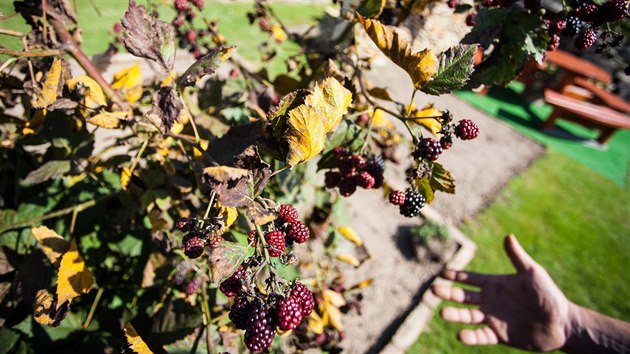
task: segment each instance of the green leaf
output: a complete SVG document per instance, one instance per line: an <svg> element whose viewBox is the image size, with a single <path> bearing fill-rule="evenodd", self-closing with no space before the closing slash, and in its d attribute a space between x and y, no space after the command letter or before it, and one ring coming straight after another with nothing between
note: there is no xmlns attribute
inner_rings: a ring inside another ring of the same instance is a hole
<svg viewBox="0 0 630 354"><path fill-rule="evenodd" d="M236 47L232 46L226 47L219 46L214 48L190 66L178 80L178 86L194 86L198 80L207 75L212 75L217 70L221 63L228 59L232 54Z"/></svg>
<svg viewBox="0 0 630 354"><path fill-rule="evenodd" d="M71 161L67 160L53 160L47 162L41 166L37 169L30 172L25 179L24 182L29 185L38 184L46 181L52 179L57 178L62 176L66 173L70 171L71 167Z"/></svg>
<svg viewBox="0 0 630 354"><path fill-rule="evenodd" d="M235 272L241 264L243 260L247 255L247 246L239 243L226 241L221 243L219 247L212 249L208 259L210 264L212 282L216 284L220 283Z"/></svg>
<svg viewBox="0 0 630 354"><path fill-rule="evenodd" d="M427 203L431 203L434 199L434 197L435 197L433 188L431 186L429 177L425 177L425 178L416 181L417 191L422 194L425 198Z"/></svg>
<svg viewBox="0 0 630 354"><path fill-rule="evenodd" d="M441 164L433 162L432 165L432 173L430 181L431 188L435 191L436 190L452 194L455 193L455 186L454 179L448 170L446 170Z"/></svg>
<svg viewBox="0 0 630 354"><path fill-rule="evenodd" d="M343 120L335 132L331 134L327 140L325 147L323 151L323 155L318 162L318 170L330 168L334 167L337 163L336 159L331 151L336 147L341 146L345 146L351 151L357 151L363 145L364 139L361 133L361 128L357 125L347 120Z"/></svg>
<svg viewBox="0 0 630 354"><path fill-rule="evenodd" d="M363 0L357 11L361 16L369 18L376 18L381 14L386 2L385 0Z"/></svg>
<svg viewBox="0 0 630 354"><path fill-rule="evenodd" d="M454 90L462 88L468 80L473 71L473 66L474 56L477 49L477 45L459 45L451 48L440 54L439 58L438 70L434 78L422 87L420 90L428 94L437 95L445 93L449 93Z"/></svg>

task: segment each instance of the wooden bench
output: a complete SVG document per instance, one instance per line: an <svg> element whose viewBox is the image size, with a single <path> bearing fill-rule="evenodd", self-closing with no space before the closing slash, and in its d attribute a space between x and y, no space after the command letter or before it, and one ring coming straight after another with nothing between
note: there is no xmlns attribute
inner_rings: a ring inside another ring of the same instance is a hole
<svg viewBox="0 0 630 354"><path fill-rule="evenodd" d="M630 104L620 97L583 78L576 78L574 83L579 86L593 93L593 96L591 102L597 104L602 104L623 113L630 113Z"/></svg>
<svg viewBox="0 0 630 354"><path fill-rule="evenodd" d="M550 89L544 90L544 97L546 102L555 107L550 116L543 122L543 128L548 129L553 128L557 119L562 119L569 120L589 128L597 129L601 132L597 140L601 144L605 144L617 129L630 129L630 118L624 114L607 107L586 102L569 97Z"/></svg>

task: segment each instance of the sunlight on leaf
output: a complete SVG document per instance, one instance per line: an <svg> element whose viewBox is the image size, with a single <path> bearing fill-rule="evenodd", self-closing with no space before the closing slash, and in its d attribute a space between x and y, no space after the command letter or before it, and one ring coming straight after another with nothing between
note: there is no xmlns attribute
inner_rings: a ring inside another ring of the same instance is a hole
<svg viewBox="0 0 630 354"><path fill-rule="evenodd" d="M351 255L347 254L340 254L336 256L337 259L342 262L353 266L355 267L359 267L361 263L357 258Z"/></svg>
<svg viewBox="0 0 630 354"><path fill-rule="evenodd" d="M91 290L94 283L94 276L92 272L87 269L84 260L78 252L76 242L72 239L69 249L62 257L59 269L57 287L57 297L58 303L63 303L71 300Z"/></svg>
<svg viewBox="0 0 630 354"><path fill-rule="evenodd" d="M30 229L47 257L54 266L59 267L61 256L69 249L69 242L52 230L45 226L41 226Z"/></svg>
<svg viewBox="0 0 630 354"><path fill-rule="evenodd" d="M111 85L113 89L121 90L126 100L131 103L138 101L142 95L142 85L143 81L141 75L140 64L136 64L128 68L124 68L114 75L114 79Z"/></svg>
<svg viewBox="0 0 630 354"><path fill-rule="evenodd" d="M288 37L287 35L280 24L276 23L271 28L271 35L274 40L279 43L284 42Z"/></svg>
<svg viewBox="0 0 630 354"><path fill-rule="evenodd" d="M69 302L65 302L57 308L56 304L57 304L52 295L46 289L39 289L36 295L33 314L35 321L41 324L54 327L58 326L63 319L67 316L68 312Z"/></svg>
<svg viewBox="0 0 630 354"><path fill-rule="evenodd" d="M141 337L140 337L131 323L126 323L124 330L125 338L127 342L128 346L134 353L139 354L153 354L153 353L146 344Z"/></svg>
<svg viewBox="0 0 630 354"><path fill-rule="evenodd" d="M131 180L132 174L131 170L129 168L125 167L124 167L121 172L120 179L121 186L123 190L126 190Z"/></svg>
<svg viewBox="0 0 630 354"><path fill-rule="evenodd" d="M66 80L66 85L70 91L82 96L81 102L81 107L79 111L84 118L89 116L90 111L92 111L102 106L106 106L106 102L104 94L99 84L87 75L80 75L72 79Z"/></svg>
<svg viewBox="0 0 630 354"><path fill-rule="evenodd" d="M358 246L360 246L363 244L362 240L358 234L352 229L348 227L338 227L338 230L342 236L353 243Z"/></svg>
<svg viewBox="0 0 630 354"><path fill-rule="evenodd" d="M440 132L442 128L441 123L434 117L441 117L443 113L433 106L433 104L429 104L419 110L414 110L412 115L417 118L409 121L418 124L429 130L433 135L437 137Z"/></svg>
<svg viewBox="0 0 630 354"><path fill-rule="evenodd" d="M118 128L120 120L125 120L129 119L130 115L130 111L119 111L111 112L104 111L94 116L90 117L87 121L90 123L103 128L110 129Z"/></svg>
<svg viewBox="0 0 630 354"><path fill-rule="evenodd" d="M45 117L47 113L47 109L37 109L32 115L26 123L22 130L22 134L27 135L36 133L41 127L43 123Z"/></svg>
<svg viewBox="0 0 630 354"><path fill-rule="evenodd" d="M55 58L50 69L47 74L40 93L38 97L32 104L34 108L39 109L46 108L51 104L56 101L59 86L59 82L61 77L62 67L61 59Z"/></svg>
<svg viewBox="0 0 630 354"><path fill-rule="evenodd" d="M410 75L416 89L420 89L426 82L430 81L437 72L438 68L438 59L431 49L426 49L418 52L412 53L410 44L399 36L395 28L381 24L378 20L367 19L358 14L359 20L372 40L377 46L386 56Z"/></svg>
<svg viewBox="0 0 630 354"><path fill-rule="evenodd" d="M192 86L196 84L198 80L205 76L214 74L221 64L222 63L231 57L236 48L235 46L224 47L219 46L212 49L206 54L190 66L178 80L178 85L183 86Z"/></svg>

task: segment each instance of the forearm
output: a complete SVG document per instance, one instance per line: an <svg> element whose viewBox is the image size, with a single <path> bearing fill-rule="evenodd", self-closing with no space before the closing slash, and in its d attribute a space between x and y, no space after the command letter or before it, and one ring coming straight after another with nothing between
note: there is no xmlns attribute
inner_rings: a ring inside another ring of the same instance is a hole
<svg viewBox="0 0 630 354"><path fill-rule="evenodd" d="M630 353L630 323L624 322L598 313L571 303L570 316L570 324L567 330L567 341L561 350L567 353L574 354L588 353L590 354L603 353Z"/></svg>

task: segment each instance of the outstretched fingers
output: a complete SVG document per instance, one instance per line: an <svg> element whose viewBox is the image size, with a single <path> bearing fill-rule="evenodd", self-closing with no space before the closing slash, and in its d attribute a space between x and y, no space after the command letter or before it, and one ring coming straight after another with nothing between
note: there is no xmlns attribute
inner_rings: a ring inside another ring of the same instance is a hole
<svg viewBox="0 0 630 354"><path fill-rule="evenodd" d="M465 271L445 270L441 273L441 277L448 280L459 282L470 285L480 287L489 280L493 276L479 273Z"/></svg>
<svg viewBox="0 0 630 354"><path fill-rule="evenodd" d="M519 273L524 272L529 270L537 264L529 255L523 248L517 240L515 236L510 234L506 237L504 241L504 245L506 252L514 266Z"/></svg>
<svg viewBox="0 0 630 354"><path fill-rule="evenodd" d="M472 308L464 308L448 307L444 307L440 312L441 317L445 320L451 322L467 324L476 324L483 323L485 316L480 310Z"/></svg>
<svg viewBox="0 0 630 354"><path fill-rule="evenodd" d="M481 302L481 295L479 292L475 291L466 290L459 287L454 287L449 285L443 284L434 284L431 289L434 294L444 300L458 303L479 305Z"/></svg>
<svg viewBox="0 0 630 354"><path fill-rule="evenodd" d="M488 326L476 329L468 329L460 331L458 335L460 341L467 345L495 345L499 343L496 333L492 330Z"/></svg>

